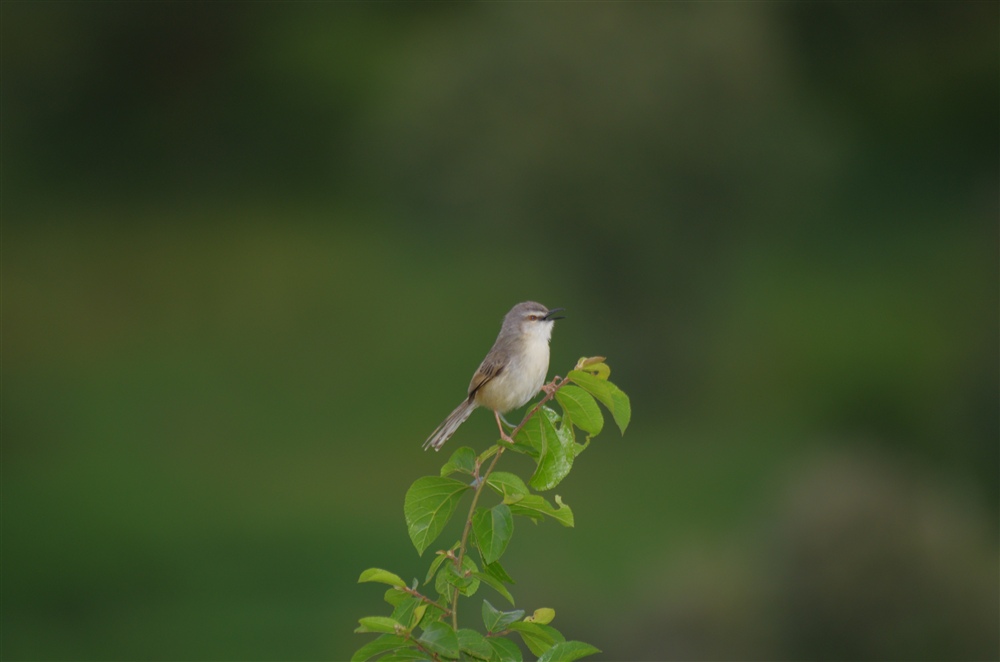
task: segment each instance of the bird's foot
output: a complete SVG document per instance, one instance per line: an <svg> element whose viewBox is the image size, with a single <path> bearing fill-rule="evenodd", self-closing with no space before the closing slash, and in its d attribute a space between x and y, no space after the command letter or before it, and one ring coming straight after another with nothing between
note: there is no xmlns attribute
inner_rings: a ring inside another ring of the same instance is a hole
<svg viewBox="0 0 1000 662"><path fill-rule="evenodd" d="M545 395L551 396L556 390L556 384L560 379L557 375L551 382L543 384L541 390L547 394Z"/></svg>

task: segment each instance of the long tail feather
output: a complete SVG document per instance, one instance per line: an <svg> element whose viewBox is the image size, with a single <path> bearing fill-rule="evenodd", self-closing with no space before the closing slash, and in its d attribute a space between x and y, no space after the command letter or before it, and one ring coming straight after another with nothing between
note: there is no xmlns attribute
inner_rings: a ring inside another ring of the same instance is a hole
<svg viewBox="0 0 1000 662"><path fill-rule="evenodd" d="M469 398L457 407L430 435L423 445L423 449L433 448L436 452L454 434L457 429L471 414L473 410L477 407L477 403L473 398Z"/></svg>

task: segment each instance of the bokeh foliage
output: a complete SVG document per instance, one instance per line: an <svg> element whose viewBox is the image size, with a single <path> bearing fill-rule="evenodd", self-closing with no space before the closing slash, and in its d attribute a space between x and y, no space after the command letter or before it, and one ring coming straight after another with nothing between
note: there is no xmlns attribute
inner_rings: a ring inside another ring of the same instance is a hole
<svg viewBox="0 0 1000 662"><path fill-rule="evenodd" d="M582 352L608 353L639 414L626 440L592 447L564 496L587 517L570 539L522 526L519 543L561 560L546 567L507 552L512 573L547 592L518 598L564 605L559 621L602 649L605 659L998 658L998 189L1000 52L997 3L524 3L508 4L2 3L3 442L2 655L5 659L341 659L351 654L358 605L368 599L355 578L369 564L404 569L412 562L398 505L417 468L433 469L418 444L455 403L510 305L529 298L570 311L553 338L553 366L570 364ZM482 438L493 422L473 415L454 443ZM594 613L595 594L617 606L613 615ZM573 486L607 484L600 495Z"/></svg>

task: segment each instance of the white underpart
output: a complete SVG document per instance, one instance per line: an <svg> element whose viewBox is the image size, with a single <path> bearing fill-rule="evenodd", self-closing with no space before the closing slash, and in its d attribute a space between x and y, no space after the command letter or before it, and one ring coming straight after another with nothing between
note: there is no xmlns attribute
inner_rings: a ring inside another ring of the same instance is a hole
<svg viewBox="0 0 1000 662"><path fill-rule="evenodd" d="M524 344L521 352L512 352L510 363L495 377L477 392L476 399L479 405L503 413L523 406L538 393L547 376L550 355L549 346L554 321L541 320L532 322L525 322L522 327L524 331L523 340Z"/></svg>

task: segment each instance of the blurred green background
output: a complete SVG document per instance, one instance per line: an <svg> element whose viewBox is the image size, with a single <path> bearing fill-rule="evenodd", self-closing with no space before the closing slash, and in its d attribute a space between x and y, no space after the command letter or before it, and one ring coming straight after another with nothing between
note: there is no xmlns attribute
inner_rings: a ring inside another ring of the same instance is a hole
<svg viewBox="0 0 1000 662"><path fill-rule="evenodd" d="M526 298L568 308L553 337L551 373L565 373L580 355L606 355L635 412L626 437L607 427L557 491L576 511L577 528L519 523L506 558L520 608L555 607L561 631L599 646L604 660L839 659L998 659L998 401L999 4L993 3L458 3L2 3L3 378L2 657L6 659L342 660L371 637L351 634L360 616L385 613L380 590L355 580L370 565L415 578L427 570L407 539L401 501L412 480L436 472L445 456L420 451L422 440L457 403L508 307ZM448 444L484 448L495 437L491 417L479 413Z"/></svg>

